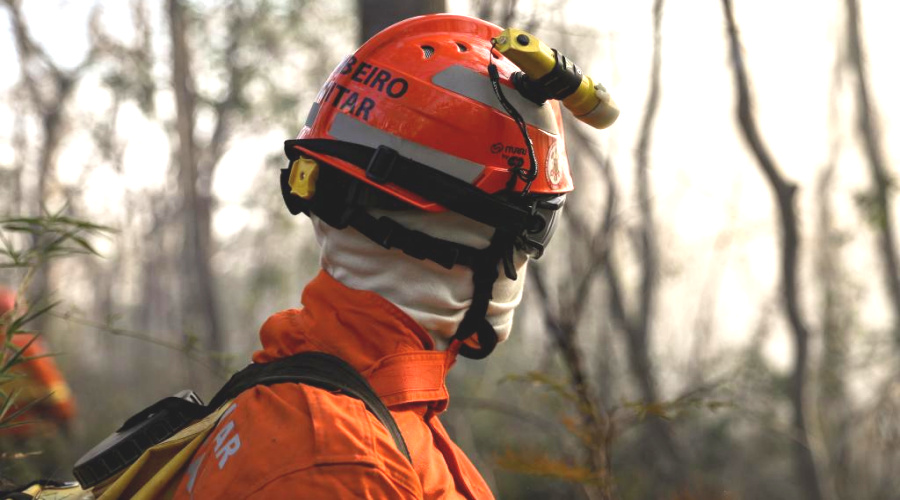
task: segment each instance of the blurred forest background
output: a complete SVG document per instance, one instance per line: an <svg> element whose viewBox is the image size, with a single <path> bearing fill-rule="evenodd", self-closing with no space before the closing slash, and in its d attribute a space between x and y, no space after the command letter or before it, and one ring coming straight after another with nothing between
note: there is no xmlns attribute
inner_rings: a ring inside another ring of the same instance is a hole
<svg viewBox="0 0 900 500"><path fill-rule="evenodd" d="M900 3L874 0L699 2L576 0L338 0L330 2L272 0L0 1L0 218L69 217L111 227L112 233L84 236L99 255L34 261L25 296L32 306L56 301L60 304L27 325L50 342L78 400L79 417L56 460L65 476L74 460L140 408L189 386L207 398L258 346L257 329L270 313L298 305L301 288L318 270L317 246L306 218L291 218L280 200L277 169L284 166L282 141L295 136L317 91L333 67L365 38L398 19L425 12L461 13L532 31L606 85L623 110L618 123L604 132L569 123L567 145L578 189L569 198L565 220L544 260L532 264L512 338L485 362L461 360L451 374L451 407L442 419L500 498L900 499L900 297L894 167L898 163L900 82L894 51L900 44ZM39 248L45 235L18 231L7 222L3 235L13 249ZM17 289L28 270L3 263L0 284ZM13 455L0 449L0 475L10 474Z"/></svg>

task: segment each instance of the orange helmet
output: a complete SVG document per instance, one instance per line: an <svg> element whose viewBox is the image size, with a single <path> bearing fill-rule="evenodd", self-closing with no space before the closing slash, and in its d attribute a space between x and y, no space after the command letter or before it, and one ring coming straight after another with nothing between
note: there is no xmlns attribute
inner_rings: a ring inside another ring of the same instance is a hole
<svg viewBox="0 0 900 500"><path fill-rule="evenodd" d="M413 18L396 24L377 34L337 67L320 91L298 139L333 139L376 147L385 145L412 159L467 182L488 193L495 193L506 189L512 170L527 164L527 153L521 132L515 120L509 116L493 93L488 71L493 38L502 30L491 23L463 16L438 14ZM560 110L557 100L538 106L516 93L509 77L519 70L513 63L494 52L500 82L510 88L506 95L525 118L541 175L534 179L530 192L537 194L563 194L573 189L565 151ZM337 157L320 153L298 144L294 147L421 209L435 211L442 209L439 205L399 186L374 182L362 170ZM515 188L520 191L525 183L520 180Z"/></svg>
<svg viewBox="0 0 900 500"><path fill-rule="evenodd" d="M475 290L472 305L456 336L461 340L478 333L480 353L463 346L461 353L478 358L490 351L493 331L484 316L501 261L510 280L516 278L512 262L513 248L521 248L537 259L552 235L567 192L573 189L564 142L562 119L557 100L537 103L518 93L510 79L519 68L493 49L492 41L502 30L489 22L463 16L439 14L410 18L381 31L338 65L321 89L296 140L284 142L290 166L282 172L282 192L290 212L313 214L335 228L352 227L386 248L397 248L416 258L432 260L444 266L465 265L474 269ZM406 229L388 217L373 218L366 208L420 209L431 212L451 210L496 229L489 248L476 249Z"/></svg>

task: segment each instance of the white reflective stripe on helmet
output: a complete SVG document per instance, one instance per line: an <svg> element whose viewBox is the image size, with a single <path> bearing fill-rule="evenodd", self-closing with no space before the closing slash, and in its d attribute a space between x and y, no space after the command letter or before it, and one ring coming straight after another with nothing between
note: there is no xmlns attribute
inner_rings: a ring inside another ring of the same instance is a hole
<svg viewBox="0 0 900 500"><path fill-rule="evenodd" d="M313 125L318 115L320 108L320 103L317 101L312 104L305 123L306 127L312 128Z"/></svg>
<svg viewBox="0 0 900 500"><path fill-rule="evenodd" d="M335 139L354 143L374 148L383 145L394 149L401 155L462 180L471 184L480 176L484 169L482 165L431 148L396 136L371 126L360 120L351 117L343 113L336 113L328 131L329 135Z"/></svg>
<svg viewBox="0 0 900 500"><path fill-rule="evenodd" d="M458 65L449 67L432 77L432 83L436 85L494 108L505 115L506 112L493 92L491 83L489 78L468 68ZM521 114L527 123L553 135L558 135L559 131L555 115L549 103L538 105L522 96L516 91L509 91L504 93L506 98Z"/></svg>

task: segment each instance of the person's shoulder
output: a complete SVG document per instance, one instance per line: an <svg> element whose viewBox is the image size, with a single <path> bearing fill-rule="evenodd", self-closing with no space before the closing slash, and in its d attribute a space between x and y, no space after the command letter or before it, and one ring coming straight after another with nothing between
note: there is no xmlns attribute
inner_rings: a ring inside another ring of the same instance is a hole
<svg viewBox="0 0 900 500"><path fill-rule="evenodd" d="M247 432L247 441L259 441L260 451L269 452L279 451L280 456L288 455L292 457L291 463L297 465L305 464L314 465L336 462L343 463L353 462L377 464L380 460L375 441L378 431L363 403L355 399L304 384L286 383L269 386L257 386L245 391L234 400L236 407L233 413L233 420Z"/></svg>
<svg viewBox="0 0 900 500"><path fill-rule="evenodd" d="M398 493L406 492L399 497L405 498L420 488L414 471L406 458L398 451L385 427L356 399L307 385L285 383L268 386L256 386L240 394L230 405L195 457L208 456L213 459L199 465L192 483L188 477L189 490L206 497L224 491L232 498L241 498L261 492L269 495L302 482L309 483L308 488L329 490L341 488L357 493L371 491ZM340 486L347 481L356 484L352 486ZM330 495L326 498L344 498Z"/></svg>

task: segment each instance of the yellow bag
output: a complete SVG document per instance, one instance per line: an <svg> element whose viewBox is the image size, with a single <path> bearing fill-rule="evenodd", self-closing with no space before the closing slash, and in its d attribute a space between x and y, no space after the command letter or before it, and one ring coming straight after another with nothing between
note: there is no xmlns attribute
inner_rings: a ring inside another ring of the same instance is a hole
<svg viewBox="0 0 900 500"><path fill-rule="evenodd" d="M230 405L230 400L206 417L180 431L170 438L146 450L137 461L117 476L107 482L108 486L100 485L92 489L98 500L114 500L125 498L138 500L165 499L171 498L180 480L182 471L188 464L194 453L214 428L221 416Z"/></svg>
<svg viewBox="0 0 900 500"><path fill-rule="evenodd" d="M189 462L196 450L215 427L220 417L230 405L230 401L221 406L211 414L185 428L166 440L146 450L136 461L123 471L100 484L87 490L82 489L76 482L57 486L48 486L40 484L34 484L19 492L30 496L35 500L116 500L121 499L150 500L171 498L182 476L182 472Z"/></svg>

